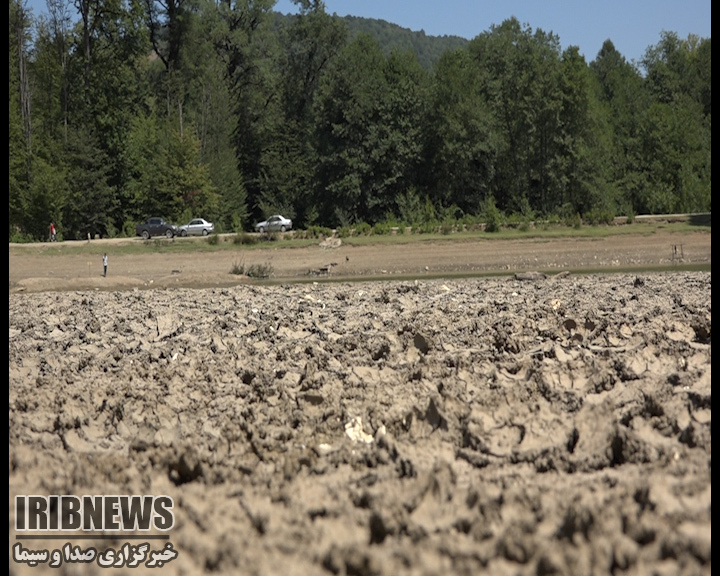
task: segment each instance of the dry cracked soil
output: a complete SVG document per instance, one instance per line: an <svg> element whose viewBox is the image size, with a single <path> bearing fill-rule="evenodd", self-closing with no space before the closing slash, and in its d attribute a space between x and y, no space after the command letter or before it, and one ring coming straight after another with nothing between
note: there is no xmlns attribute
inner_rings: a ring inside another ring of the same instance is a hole
<svg viewBox="0 0 720 576"><path fill-rule="evenodd" d="M596 253L609 270L590 274L560 272L574 257L551 243L524 250L507 245L507 255L467 256L454 270L477 268L494 257L505 275L465 278L422 277L423 268L450 269L450 257L428 248L397 263L376 253L364 266L358 252L311 254L274 255L275 269L292 276L331 259L354 264L355 281L260 284L217 280L227 272L227 259L212 270L204 256L197 263L205 276L187 286L162 283L165 268L188 266L187 254L144 263L148 274L111 276L122 263L111 259L109 278L85 278L84 262L65 256L20 257L11 249L9 309L9 574L170 574L367 576L380 575L709 575L711 571L711 272L694 270L615 272L611 261L655 263L669 252L667 240L643 261L633 241L624 245ZM100 555L144 542L113 531L107 540L65 532L56 540L31 540L15 529L15 495L167 495L173 498L174 524L166 540L147 540L154 551L169 542L177 554L160 568L102 568L99 561L27 564L13 561L13 546L52 551L67 542ZM416 279L356 281L382 271L417 272ZM571 248L589 262L597 262L587 244ZM535 263L557 274L528 274Z"/></svg>

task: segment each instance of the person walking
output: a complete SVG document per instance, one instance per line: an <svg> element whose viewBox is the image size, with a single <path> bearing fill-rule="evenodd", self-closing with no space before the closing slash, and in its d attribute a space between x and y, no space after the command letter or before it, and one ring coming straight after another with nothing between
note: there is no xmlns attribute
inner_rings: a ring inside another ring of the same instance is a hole
<svg viewBox="0 0 720 576"><path fill-rule="evenodd" d="M106 252L105 254L104 252L102 262L103 260L103 276L106 277L107 273L108 262L108 258Z"/></svg>

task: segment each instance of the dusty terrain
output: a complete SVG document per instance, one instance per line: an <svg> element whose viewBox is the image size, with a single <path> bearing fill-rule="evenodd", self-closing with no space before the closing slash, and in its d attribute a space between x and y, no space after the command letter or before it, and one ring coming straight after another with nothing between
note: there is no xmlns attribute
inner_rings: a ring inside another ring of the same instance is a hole
<svg viewBox="0 0 720 576"><path fill-rule="evenodd" d="M230 273L234 265L267 267L272 270L272 279L289 281L326 278L324 274L313 279L313 274L331 263L329 277L336 279L422 277L453 274L509 273L528 270L544 270L550 273L566 270L602 269L690 264L709 264L711 259L711 240L708 232L678 234L659 230L652 234L595 238L540 239L452 241L360 246L323 242L304 248L279 249L270 242L266 248L236 246L229 250L209 252L161 252L149 245L147 253L109 255L108 277L102 277L102 254L107 248L120 243L143 244L141 239L98 240L85 246L85 242L66 243L61 254L58 244L30 245L11 245L9 253L9 277L11 288L24 291L93 289L107 290L166 287L210 287L245 283L247 279ZM174 242L203 242L196 238L178 239ZM83 252L72 249L75 244L85 248ZM673 246L679 250L674 261ZM163 238L150 243L166 243Z"/></svg>
<svg viewBox="0 0 720 576"><path fill-rule="evenodd" d="M243 251L244 264L271 262L279 284L263 285L228 273L233 254L156 254L112 257L106 279L99 258L87 267L87 256L22 255L22 249L10 248L9 341L9 565L10 574L104 574L96 562L29 567L12 561L15 494L148 494L173 496L175 524L168 537L178 555L155 574L468 575L711 574L711 272L683 270L612 273L614 267L668 265L673 244L683 243L685 263L710 263L710 234L692 234L677 238L425 245L420 249L386 247ZM68 533L65 540L19 540L26 549L51 550L65 544L116 550L129 540L78 540ZM331 276L349 281L295 283L313 269L334 261ZM433 272L506 272L497 277L433 278ZM147 571L143 568L111 568L118 575ZM607 267L596 275L560 272ZM388 280L365 282L355 280L386 275ZM527 270L558 271L525 277ZM391 279L402 274L418 274L418 279Z"/></svg>

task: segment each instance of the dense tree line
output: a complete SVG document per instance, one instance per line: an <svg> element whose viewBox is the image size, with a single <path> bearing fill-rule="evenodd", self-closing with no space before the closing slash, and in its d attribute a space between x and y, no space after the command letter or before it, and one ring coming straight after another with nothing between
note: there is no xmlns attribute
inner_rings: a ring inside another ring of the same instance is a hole
<svg viewBox="0 0 720 576"><path fill-rule="evenodd" d="M300 226L336 226L393 221L411 224L446 215L476 215L492 209L525 216L658 213L710 211L711 174L711 39L662 32L639 63L627 62L608 39L589 65L574 46L562 51L558 37L512 19L493 26L459 48L445 50L430 68L418 59L417 48L385 50L374 35L350 30L346 20L327 14L321 0L297 0L298 16L278 19L273 0L47 0L47 14L33 15L22 0L9 0L9 238L44 240L51 220L65 239L133 233L135 223L153 215L181 222L200 216L216 222L220 230L242 230L259 217L280 211Z"/></svg>

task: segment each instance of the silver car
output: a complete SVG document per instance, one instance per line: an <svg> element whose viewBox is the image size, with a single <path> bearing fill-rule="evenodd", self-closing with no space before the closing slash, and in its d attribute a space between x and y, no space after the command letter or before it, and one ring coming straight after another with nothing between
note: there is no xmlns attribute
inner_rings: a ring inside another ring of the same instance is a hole
<svg viewBox="0 0 720 576"><path fill-rule="evenodd" d="M178 228L178 234L184 237L190 235L206 236L214 232L214 224L201 218L197 218L190 221L189 223Z"/></svg>
<svg viewBox="0 0 720 576"><path fill-rule="evenodd" d="M255 225L256 231L260 233L269 232L285 232L292 228L292 221L280 215L274 215L266 220Z"/></svg>

